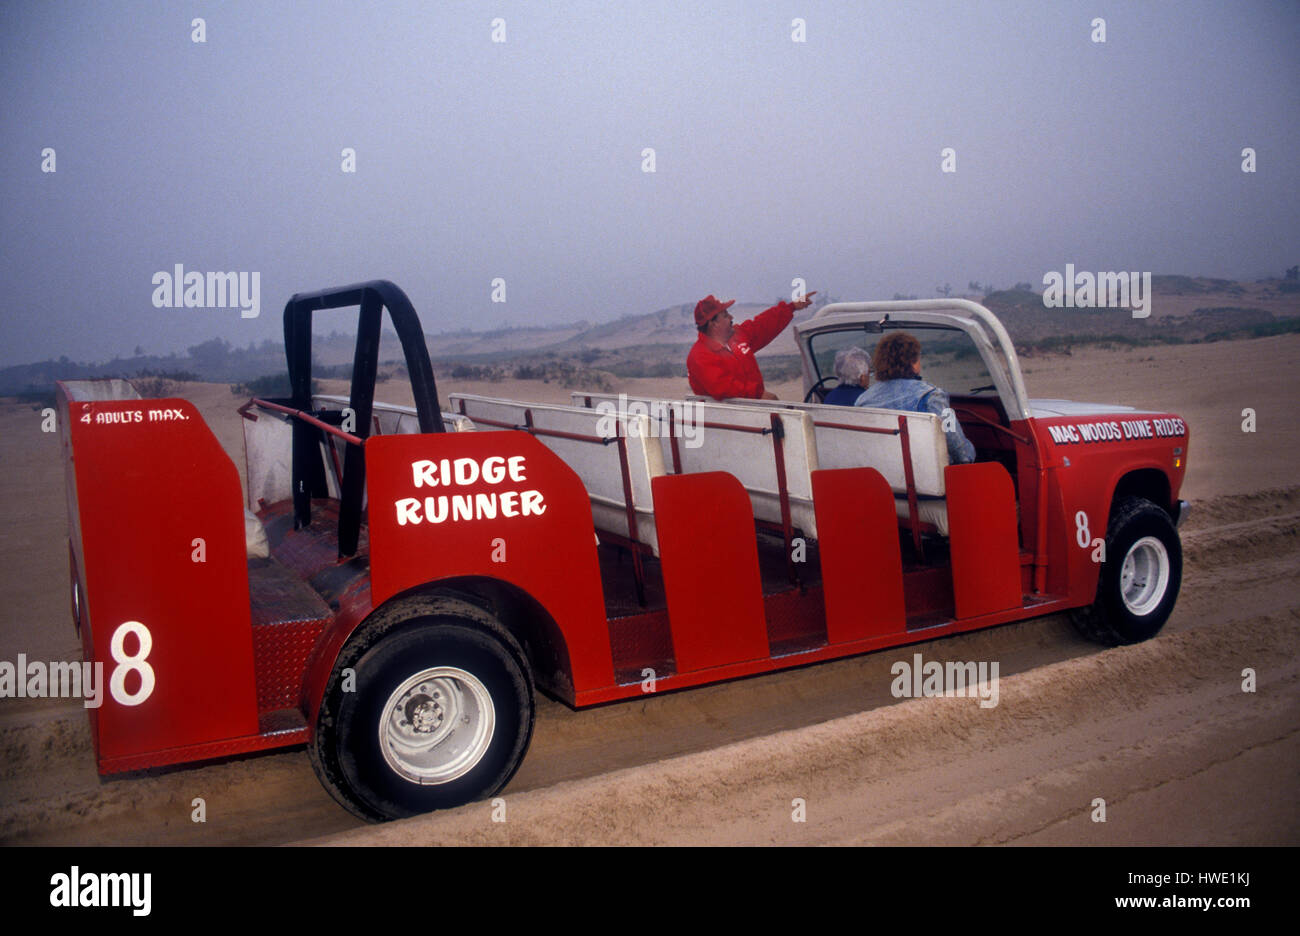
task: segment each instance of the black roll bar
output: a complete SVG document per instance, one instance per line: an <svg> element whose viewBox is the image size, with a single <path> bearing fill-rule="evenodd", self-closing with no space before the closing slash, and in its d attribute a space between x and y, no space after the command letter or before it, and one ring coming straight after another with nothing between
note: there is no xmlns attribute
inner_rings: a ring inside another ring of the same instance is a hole
<svg viewBox="0 0 1300 936"><path fill-rule="evenodd" d="M284 311L285 348L294 409L311 412L311 342L312 314L318 310L359 306L358 336L354 359L349 404L356 416L355 434L363 441L370 436L383 309L387 310L404 352L421 433L445 432L429 355L419 319L407 295L389 280L373 280L291 296ZM326 490L323 467L317 454L321 431L301 419L293 422L293 488L295 528L309 525L312 494L323 495ZM339 556L354 556L358 547L365 478L364 454L360 446L349 444L346 452L340 494Z"/></svg>

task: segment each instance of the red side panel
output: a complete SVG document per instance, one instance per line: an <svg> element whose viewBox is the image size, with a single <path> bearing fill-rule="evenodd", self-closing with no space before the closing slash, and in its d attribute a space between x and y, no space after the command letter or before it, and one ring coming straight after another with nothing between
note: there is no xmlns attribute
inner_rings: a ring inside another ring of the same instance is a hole
<svg viewBox="0 0 1300 936"><path fill-rule="evenodd" d="M1010 476L1001 464L991 462L948 466L945 470L954 598L957 620L1023 606L1020 583L1019 551L1014 488Z"/></svg>
<svg viewBox="0 0 1300 936"><path fill-rule="evenodd" d="M832 644L906 631L902 564L893 494L888 483L877 470L865 467L813 471L812 483L820 545L828 640Z"/></svg>
<svg viewBox="0 0 1300 936"><path fill-rule="evenodd" d="M110 761L131 757L137 766L148 766L157 752L257 734L258 726L241 490L237 471L194 407L184 400L65 401L75 499L82 554L80 569L85 587L88 660L103 664L104 697L93 723L101 772Z"/></svg>
<svg viewBox="0 0 1300 936"><path fill-rule="evenodd" d="M374 608L397 594L432 581L463 576L485 576L512 583L537 600L558 624L567 644L575 693L613 685L614 674L588 493L576 473L530 434L512 431L374 436L366 441L369 540L371 551L371 590Z"/></svg>
<svg viewBox="0 0 1300 936"><path fill-rule="evenodd" d="M770 656L752 507L744 489L734 476L723 471L658 477L652 483L663 576L678 674Z"/></svg>

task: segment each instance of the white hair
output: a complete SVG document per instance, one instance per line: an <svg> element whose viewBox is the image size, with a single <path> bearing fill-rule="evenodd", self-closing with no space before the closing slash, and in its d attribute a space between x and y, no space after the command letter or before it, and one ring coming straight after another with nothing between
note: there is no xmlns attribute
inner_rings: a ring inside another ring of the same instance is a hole
<svg viewBox="0 0 1300 936"><path fill-rule="evenodd" d="M868 353L862 347L854 346L838 351L834 361L834 373L842 383L855 385L860 383L861 378L870 374L870 359Z"/></svg>

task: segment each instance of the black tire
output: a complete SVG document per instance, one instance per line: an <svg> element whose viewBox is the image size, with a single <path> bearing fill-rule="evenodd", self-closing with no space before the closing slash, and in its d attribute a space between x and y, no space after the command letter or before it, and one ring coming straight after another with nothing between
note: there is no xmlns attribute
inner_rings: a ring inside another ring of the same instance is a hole
<svg viewBox="0 0 1300 936"><path fill-rule="evenodd" d="M509 632L486 610L462 600L420 599L372 616L349 642L339 658L326 691L309 751L314 768L328 791L351 813L371 821L401 818L490 797L505 787L522 761L531 738L534 718L534 686L524 653ZM354 671L355 691L344 691L344 669Z"/></svg>
<svg viewBox="0 0 1300 936"><path fill-rule="evenodd" d="M1155 636L1166 622L1174 607L1181 583L1182 561L1181 542L1169 514L1145 498L1128 497L1115 506L1109 521L1105 546L1105 561L1102 565L1094 604L1071 612L1072 621L1081 634L1091 640L1111 646L1141 642ZM1125 566L1131 558L1133 562L1127 573Z"/></svg>

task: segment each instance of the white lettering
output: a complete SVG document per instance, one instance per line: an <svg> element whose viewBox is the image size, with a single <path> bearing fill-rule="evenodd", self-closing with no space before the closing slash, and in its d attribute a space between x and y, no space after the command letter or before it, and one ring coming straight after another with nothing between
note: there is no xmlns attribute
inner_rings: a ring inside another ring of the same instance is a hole
<svg viewBox="0 0 1300 936"><path fill-rule="evenodd" d="M532 490L522 492L521 497L521 511L524 516L528 516L531 513L540 516L545 512L546 506L542 503L543 499L542 494L538 491Z"/></svg>
<svg viewBox="0 0 1300 936"><path fill-rule="evenodd" d="M482 467L482 474L483 478L487 483L495 485L500 483L504 480L505 474L505 459L499 456L493 456L484 460Z"/></svg>
<svg viewBox="0 0 1300 936"><path fill-rule="evenodd" d="M518 515L518 511L516 507L516 501L518 497L518 493L513 491L507 491L500 494L500 504L503 517L513 517Z"/></svg>
<svg viewBox="0 0 1300 936"><path fill-rule="evenodd" d="M51 890L49 900L52 907L130 907L134 916L148 916L151 911L151 890L152 876L150 872L114 873L81 873L79 866L72 865L69 873L56 873L50 877Z"/></svg>
<svg viewBox="0 0 1300 936"><path fill-rule="evenodd" d="M416 488L424 486L432 487L437 485L435 477L436 469L435 462L428 460L420 460L412 463L413 483Z"/></svg>
<svg viewBox="0 0 1300 936"><path fill-rule="evenodd" d="M399 526L404 526L409 523L418 525L421 521L419 511L420 501L415 498L404 498L396 502L397 522ZM417 487L420 484L417 479Z"/></svg>
<svg viewBox="0 0 1300 936"><path fill-rule="evenodd" d="M479 465L477 461L471 458L459 458L454 461L454 480L457 485L466 486L473 484L479 479Z"/></svg>

